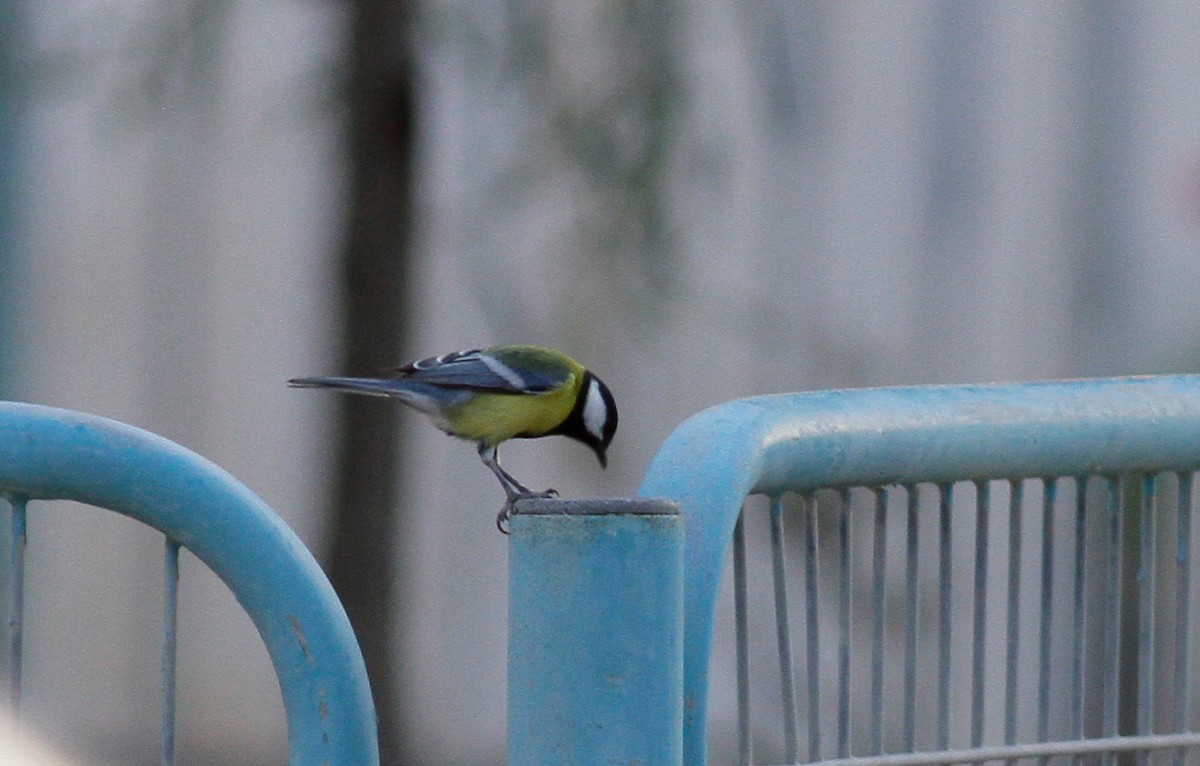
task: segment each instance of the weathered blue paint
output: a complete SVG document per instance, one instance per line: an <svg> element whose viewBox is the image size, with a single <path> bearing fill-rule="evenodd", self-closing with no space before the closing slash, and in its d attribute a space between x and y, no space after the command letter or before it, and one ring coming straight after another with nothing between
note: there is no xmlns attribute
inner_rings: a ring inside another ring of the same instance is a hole
<svg viewBox="0 0 1200 766"><path fill-rule="evenodd" d="M581 764L618 764L632 766L680 766L682 755L682 600L683 528L677 506L659 501L592 501L528 500L510 520L510 550L508 760L510 766L577 766Z"/></svg>
<svg viewBox="0 0 1200 766"><path fill-rule="evenodd" d="M192 552L228 585L261 634L278 676L286 709L292 766L371 766L379 763L374 710L361 653L340 602L320 568L301 541L266 504L225 471L183 447L142 430L104 418L28 404L0 403L0 491L36 499L70 499L119 512L157 529Z"/></svg>
<svg viewBox="0 0 1200 766"><path fill-rule="evenodd" d="M1200 376L1188 375L1009 385L921 387L835 391L755 397L713 407L684 422L665 442L647 472L639 494L679 501L686 519L684 703L684 763L704 764L707 681L716 598L733 530L744 500L750 493L900 483L1024 477L1106 475L1200 469Z"/></svg>

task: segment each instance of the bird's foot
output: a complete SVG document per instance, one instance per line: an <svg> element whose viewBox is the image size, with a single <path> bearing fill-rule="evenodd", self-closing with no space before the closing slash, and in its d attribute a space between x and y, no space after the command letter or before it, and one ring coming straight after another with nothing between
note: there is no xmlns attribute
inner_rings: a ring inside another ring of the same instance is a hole
<svg viewBox="0 0 1200 766"><path fill-rule="evenodd" d="M496 519L496 525L498 530L505 535L509 534L507 527L511 515L516 512L516 504L519 500L532 498L547 499L560 496L556 490L551 488L540 492L531 491L527 489L522 493L510 495L506 500Z"/></svg>

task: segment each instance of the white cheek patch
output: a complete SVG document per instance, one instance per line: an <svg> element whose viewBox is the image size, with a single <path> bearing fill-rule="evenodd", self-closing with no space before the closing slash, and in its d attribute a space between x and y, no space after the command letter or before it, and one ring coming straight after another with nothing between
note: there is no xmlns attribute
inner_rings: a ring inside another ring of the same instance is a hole
<svg viewBox="0 0 1200 766"><path fill-rule="evenodd" d="M598 439L602 439L604 426L607 419L606 406L597 381L591 380L586 395L583 411L583 420L587 432Z"/></svg>

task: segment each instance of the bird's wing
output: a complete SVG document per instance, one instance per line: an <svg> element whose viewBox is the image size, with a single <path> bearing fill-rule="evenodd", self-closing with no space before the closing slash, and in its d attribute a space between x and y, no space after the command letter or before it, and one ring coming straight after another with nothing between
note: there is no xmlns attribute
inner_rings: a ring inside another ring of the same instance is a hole
<svg viewBox="0 0 1200 766"><path fill-rule="evenodd" d="M396 371L397 377L403 380L437 386L515 394L533 395L542 394L559 389L571 379L573 372L568 369L550 369L532 370L526 367L516 368L488 353L475 349L424 359L405 365Z"/></svg>

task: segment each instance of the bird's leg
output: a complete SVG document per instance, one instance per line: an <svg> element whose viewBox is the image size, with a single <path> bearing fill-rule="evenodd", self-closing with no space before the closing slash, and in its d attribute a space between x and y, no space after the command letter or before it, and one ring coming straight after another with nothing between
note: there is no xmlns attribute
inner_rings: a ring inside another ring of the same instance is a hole
<svg viewBox="0 0 1200 766"><path fill-rule="evenodd" d="M494 473L504 489L506 494L506 501L496 519L497 527L502 533L507 534L506 524L517 500L525 498L548 498L557 496L557 490L549 489L542 492L536 492L523 485L499 465L496 446L489 446L482 442L478 446L478 452L482 461Z"/></svg>

